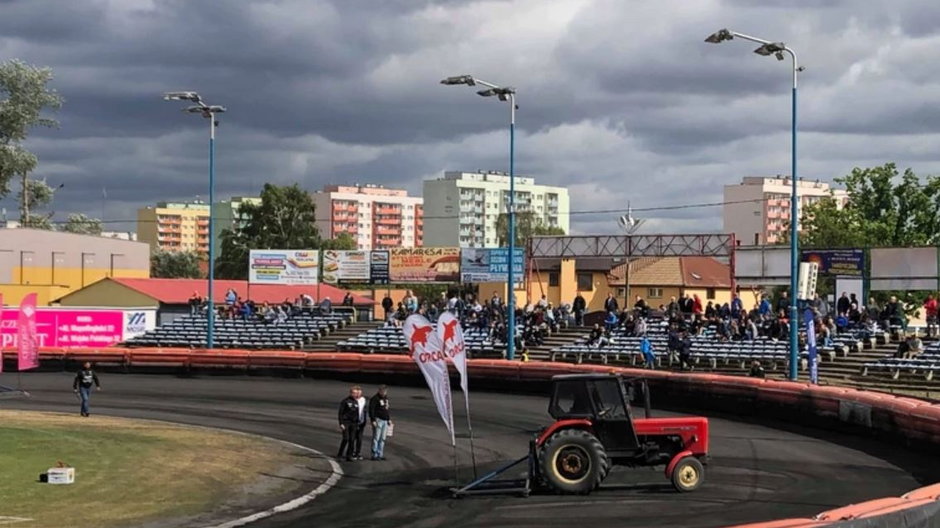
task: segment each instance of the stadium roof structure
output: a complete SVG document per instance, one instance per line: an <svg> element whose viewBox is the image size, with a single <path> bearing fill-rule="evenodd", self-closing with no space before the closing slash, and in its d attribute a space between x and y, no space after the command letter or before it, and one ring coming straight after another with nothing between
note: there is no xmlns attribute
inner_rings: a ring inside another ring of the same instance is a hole
<svg viewBox="0 0 940 528"><path fill-rule="evenodd" d="M68 297L80 297L85 290L109 288L112 292L115 287L128 289L162 304L187 304L193 293L203 296L207 293L207 280L201 279L120 278L105 278L59 299L64 304L68 304ZM234 289L237 295L245 299L250 299L257 303L280 303L286 300L293 301L302 294L310 295L318 301L328 298L337 306L343 299L347 291L329 284L313 285L286 285L250 284L243 280L215 280L213 295L215 303L220 304L225 303L225 295L229 289ZM357 306L374 306L374 300L360 295L353 295L353 303Z"/></svg>

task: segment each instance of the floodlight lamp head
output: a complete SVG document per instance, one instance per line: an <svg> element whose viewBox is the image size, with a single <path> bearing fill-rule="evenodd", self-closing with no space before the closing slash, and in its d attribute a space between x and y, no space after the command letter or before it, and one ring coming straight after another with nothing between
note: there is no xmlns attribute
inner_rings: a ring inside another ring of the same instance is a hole
<svg viewBox="0 0 940 528"><path fill-rule="evenodd" d="M457 76L448 77L440 81L441 84L446 85L460 85L475 86L476 83L474 79L471 75L461 75Z"/></svg>
<svg viewBox="0 0 940 528"><path fill-rule="evenodd" d="M476 93L479 95L485 97L490 97L496 95L497 95L496 89L492 88L488 88L488 89L481 90Z"/></svg>
<svg viewBox="0 0 940 528"><path fill-rule="evenodd" d="M724 41L733 40L734 34L730 30L726 29L722 29L708 36L705 40L705 42L712 43L720 43Z"/></svg>
<svg viewBox="0 0 940 528"><path fill-rule="evenodd" d="M211 113L223 113L227 110L224 106L216 105L211 105L206 108L207 111Z"/></svg>
<svg viewBox="0 0 940 528"><path fill-rule="evenodd" d="M785 49L785 45L781 42L770 42L763 45L754 50L755 53L762 56L766 56L775 55L779 60L783 60L783 56L782 53Z"/></svg>
<svg viewBox="0 0 940 528"><path fill-rule="evenodd" d="M170 101L173 100L182 100L195 102L199 102L201 100L197 92L191 91L180 91L176 92L166 92L164 95L164 100Z"/></svg>

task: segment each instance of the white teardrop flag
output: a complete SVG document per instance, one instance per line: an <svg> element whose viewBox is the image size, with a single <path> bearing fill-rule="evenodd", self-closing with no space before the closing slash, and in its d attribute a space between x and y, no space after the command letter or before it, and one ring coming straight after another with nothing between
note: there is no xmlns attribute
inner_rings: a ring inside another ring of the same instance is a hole
<svg viewBox="0 0 940 528"><path fill-rule="evenodd" d="M445 424L451 436L452 445L455 445L453 418L452 399L445 352L443 348L443 344L433 324L421 315L415 314L408 317L403 326L403 334L408 344L410 353L424 376L431 392L439 413Z"/></svg>
<svg viewBox="0 0 940 528"><path fill-rule="evenodd" d="M468 393L467 359L464 336L461 325L459 321L452 312L446 311L439 316L436 329L446 357L453 362L461 377L461 388L465 395Z"/></svg>

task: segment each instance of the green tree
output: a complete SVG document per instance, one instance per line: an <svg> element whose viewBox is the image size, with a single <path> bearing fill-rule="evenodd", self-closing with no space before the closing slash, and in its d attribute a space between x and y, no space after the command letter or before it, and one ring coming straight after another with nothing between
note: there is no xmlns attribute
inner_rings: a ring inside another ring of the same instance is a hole
<svg viewBox="0 0 940 528"><path fill-rule="evenodd" d="M332 239L324 240L321 243L320 249L341 250L355 250L358 246L356 240L348 233L343 232Z"/></svg>
<svg viewBox="0 0 940 528"><path fill-rule="evenodd" d="M854 168L850 174L834 181L845 186L849 201L841 209L834 198L826 198L804 208L801 215L802 229L799 241L807 247L833 248L846 247L911 246L934 245L940 243L940 177L931 176L921 179L909 168L902 175L893 163L871 168Z"/></svg>
<svg viewBox="0 0 940 528"><path fill-rule="evenodd" d="M203 275L199 267L200 256L194 251L185 252L173 252L161 250L157 250L151 254L151 277L156 278L201 278Z"/></svg>
<svg viewBox="0 0 940 528"><path fill-rule="evenodd" d="M50 204L54 197L55 189L51 187L43 180L27 180L24 181L25 187L18 192L18 199L23 206L27 216L21 216L21 223L22 227L37 229L52 230L53 226L51 221L52 213L47 213L41 214L36 211Z"/></svg>
<svg viewBox="0 0 940 528"><path fill-rule="evenodd" d="M21 224L34 226L42 225L42 220L32 219L30 211L28 175L37 166L37 157L23 147L22 143L28 136L29 130L35 126L54 127L58 124L55 120L41 115L45 109L55 110L61 107L63 101L60 95L46 86L53 78L52 69L33 66L15 59L0 64L0 196L8 195L10 180L14 177L21 178L20 202L21 206Z"/></svg>
<svg viewBox="0 0 940 528"><path fill-rule="evenodd" d="M261 204L243 204L239 210L238 228L224 230L221 234L221 255L216 261L216 274L221 278L246 280L249 252L253 249L319 249L323 241L315 224L315 205L310 195L296 184L289 186L279 186L266 183L261 194Z"/></svg>
<svg viewBox="0 0 940 528"><path fill-rule="evenodd" d="M70 214L66 222L60 230L71 233L94 235L101 235L103 229L101 220L87 217L85 214Z"/></svg>
<svg viewBox="0 0 940 528"><path fill-rule="evenodd" d="M515 214L515 230L516 238L515 243L516 247L523 247L528 239L533 236L550 235L565 235L563 228L545 225L541 218L531 211L522 211ZM500 247L508 247L509 234L508 233L508 214L503 213L498 216L496 221L497 243Z"/></svg>

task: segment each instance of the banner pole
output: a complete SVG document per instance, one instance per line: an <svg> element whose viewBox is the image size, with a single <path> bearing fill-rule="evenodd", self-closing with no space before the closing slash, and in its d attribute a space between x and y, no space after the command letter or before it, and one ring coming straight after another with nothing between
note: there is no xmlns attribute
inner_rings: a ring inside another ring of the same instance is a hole
<svg viewBox="0 0 940 528"><path fill-rule="evenodd" d="M473 471L474 480L477 480L477 467L475 458L474 437L471 422L469 399L468 394L464 391L464 396L465 400L469 438L471 458Z"/></svg>
<svg viewBox="0 0 940 528"><path fill-rule="evenodd" d="M457 451L456 442L452 441L453 452L454 464L454 468L455 482L458 483L460 482L458 467L458 455Z"/></svg>

